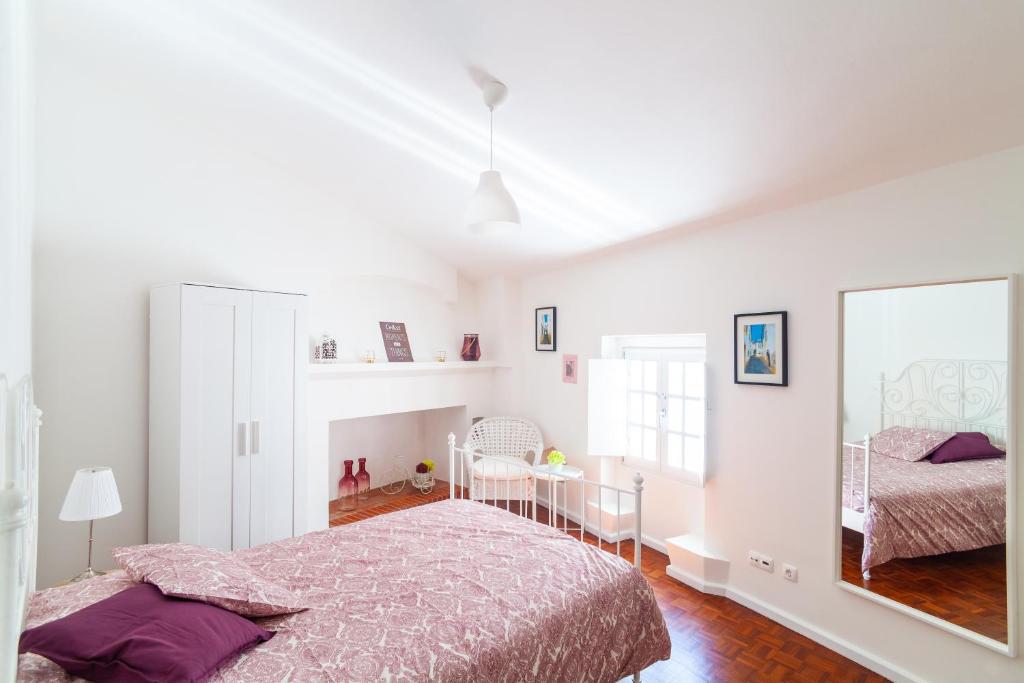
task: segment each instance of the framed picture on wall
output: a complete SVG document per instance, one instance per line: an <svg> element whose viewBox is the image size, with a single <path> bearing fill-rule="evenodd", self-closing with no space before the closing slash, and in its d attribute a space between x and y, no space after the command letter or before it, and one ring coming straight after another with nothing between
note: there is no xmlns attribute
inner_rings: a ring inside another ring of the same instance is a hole
<svg viewBox="0 0 1024 683"><path fill-rule="evenodd" d="M569 383L576 384L578 377L578 359L577 355L564 354L562 361L562 379L564 383Z"/></svg>
<svg viewBox="0 0 1024 683"><path fill-rule="evenodd" d="M535 311L535 349L538 351L548 351L552 352L556 351L557 346L556 329L556 307L551 307L537 308Z"/></svg>
<svg viewBox="0 0 1024 683"><path fill-rule="evenodd" d="M774 386L788 386L787 322L787 311L740 314L734 315L734 384L754 384Z"/></svg>

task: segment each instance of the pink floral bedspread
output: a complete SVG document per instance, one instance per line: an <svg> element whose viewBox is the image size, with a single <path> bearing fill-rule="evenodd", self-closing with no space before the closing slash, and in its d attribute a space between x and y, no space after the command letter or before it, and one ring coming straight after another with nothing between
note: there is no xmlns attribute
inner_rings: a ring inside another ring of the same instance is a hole
<svg viewBox="0 0 1024 683"><path fill-rule="evenodd" d="M1006 459L990 459L934 464L927 460L912 462L873 453L871 460L871 490L869 510L865 516L862 572L896 558L909 558L970 550L1003 543L1006 539ZM863 512L864 465L863 450L856 450L856 457L851 457L851 448L845 447L843 458L843 506Z"/></svg>
<svg viewBox="0 0 1024 683"><path fill-rule="evenodd" d="M278 634L221 670L212 680L274 682L451 681L517 681L612 682L670 656L670 644L664 620L645 577L628 562L547 527L480 503L456 500L435 503L238 552L259 571L297 592L311 608L304 612L253 620ZM121 571L78 584L39 591L31 598L28 627L58 618L133 585ZM29 653L19 660L19 681L72 680L53 663Z"/></svg>

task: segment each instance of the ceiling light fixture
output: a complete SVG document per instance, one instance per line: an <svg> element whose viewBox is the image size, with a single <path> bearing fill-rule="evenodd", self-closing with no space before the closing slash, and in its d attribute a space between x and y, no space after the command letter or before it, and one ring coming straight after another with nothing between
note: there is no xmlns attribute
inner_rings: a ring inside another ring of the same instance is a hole
<svg viewBox="0 0 1024 683"><path fill-rule="evenodd" d="M481 173L478 185L468 205L466 215L466 224L469 229L476 232L489 232L518 227L521 223L519 211L514 199L505 187L499 172L493 169L493 110L504 101L507 95L507 87L499 81L493 80L482 85L483 99L490 112L490 157L489 170Z"/></svg>

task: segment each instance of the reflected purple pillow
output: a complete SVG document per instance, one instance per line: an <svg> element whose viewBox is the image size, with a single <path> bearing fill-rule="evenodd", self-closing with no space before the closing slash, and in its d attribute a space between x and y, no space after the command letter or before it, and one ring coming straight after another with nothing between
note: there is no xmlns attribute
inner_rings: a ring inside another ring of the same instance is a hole
<svg viewBox="0 0 1024 683"><path fill-rule="evenodd" d="M930 459L933 464L941 464L962 461L1005 457L1005 452L991 444L987 435L979 432L958 432L950 439L933 451Z"/></svg>
<svg viewBox="0 0 1024 683"><path fill-rule="evenodd" d="M93 681L205 681L225 664L241 653L273 637L274 633L263 629L247 619L225 609L204 603L165 596L152 584L139 584L71 614L23 632L19 645L19 653L31 652L50 659L71 674Z"/></svg>

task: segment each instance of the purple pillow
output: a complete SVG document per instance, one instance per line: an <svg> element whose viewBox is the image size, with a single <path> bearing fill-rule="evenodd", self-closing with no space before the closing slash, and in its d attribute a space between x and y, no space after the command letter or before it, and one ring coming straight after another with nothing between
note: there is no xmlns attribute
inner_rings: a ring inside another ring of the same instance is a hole
<svg viewBox="0 0 1024 683"><path fill-rule="evenodd" d="M931 455L931 463L936 464L941 464L962 461L1005 457L1005 452L991 444L987 435L979 432L958 432L949 440L937 448Z"/></svg>
<svg viewBox="0 0 1024 683"><path fill-rule="evenodd" d="M51 660L73 675L99 682L206 681L223 664L274 635L233 612L208 604L164 596L154 585L140 584L64 617L25 631L21 636L18 653L31 652Z"/></svg>

